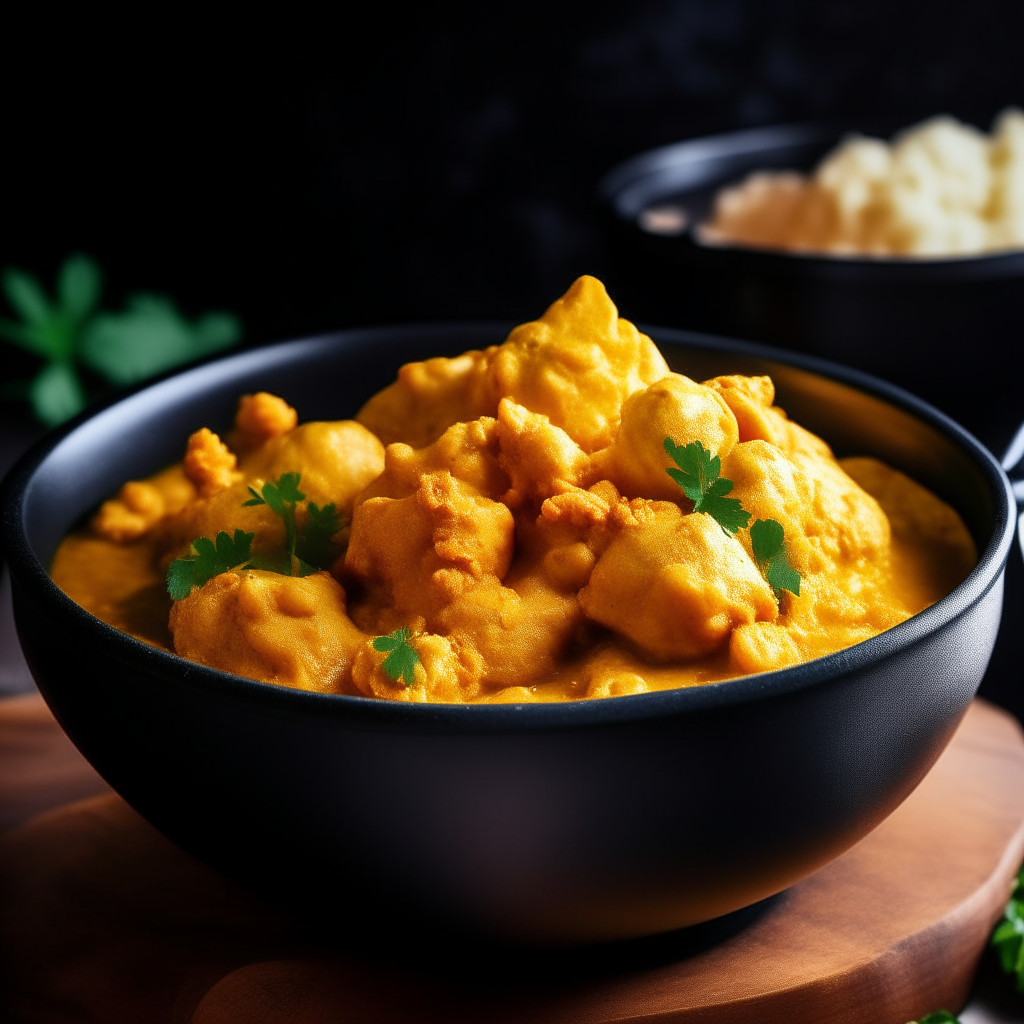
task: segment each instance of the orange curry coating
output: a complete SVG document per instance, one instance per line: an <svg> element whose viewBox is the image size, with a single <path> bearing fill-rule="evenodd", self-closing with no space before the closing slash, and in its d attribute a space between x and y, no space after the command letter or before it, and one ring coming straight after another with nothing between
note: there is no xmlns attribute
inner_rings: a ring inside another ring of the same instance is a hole
<svg viewBox="0 0 1024 1024"><path fill-rule="evenodd" d="M264 393L243 397L226 444L205 427L189 439L183 464L126 487L98 511L89 530L67 538L55 558L52 575L70 595L110 623L201 663L269 682L311 690L402 700L447 702L560 700L642 693L778 668L854 644L914 614L952 589L975 563L974 545L956 512L914 482L871 458L836 461L826 443L785 417L768 377L724 376L700 383L671 371L650 339L620 317L599 281L584 276L538 320L518 327L500 347L405 365L394 383L370 399L354 421L302 423L284 400ZM252 534L252 551L268 557L285 543L285 522L266 505L243 505L252 492L285 473L300 473L299 530L318 507L334 504L339 517L329 566L306 577L241 567L221 573L172 606L160 586L170 560L188 553L192 540L240 529ZM753 519L774 519L784 527L787 558L801 576L800 595L773 591L754 559L748 530L729 536L670 480L664 438L683 446L697 440L722 461L722 472ZM372 640L406 626L418 659L412 683L391 679Z"/></svg>

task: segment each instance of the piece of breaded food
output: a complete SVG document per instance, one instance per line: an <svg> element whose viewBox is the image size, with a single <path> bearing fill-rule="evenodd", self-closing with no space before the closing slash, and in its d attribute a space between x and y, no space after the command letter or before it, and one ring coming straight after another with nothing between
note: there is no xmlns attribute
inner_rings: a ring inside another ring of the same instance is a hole
<svg viewBox="0 0 1024 1024"><path fill-rule="evenodd" d="M532 412L543 414L589 454L611 444L618 429L622 404L628 396L666 376L670 370L653 342L628 321L620 318L601 281L584 275L537 320L518 326L493 356L492 371L500 397L509 398Z"/></svg>

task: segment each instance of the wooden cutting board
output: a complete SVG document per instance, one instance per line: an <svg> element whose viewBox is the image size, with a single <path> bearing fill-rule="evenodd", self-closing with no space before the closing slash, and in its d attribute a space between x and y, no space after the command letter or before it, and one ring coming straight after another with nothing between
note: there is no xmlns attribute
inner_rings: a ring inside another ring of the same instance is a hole
<svg viewBox="0 0 1024 1024"><path fill-rule="evenodd" d="M990 929L1000 914L1024 850L1024 739L1015 719L977 700L945 754L914 794L879 828L840 858L773 901L739 933L697 953L671 939L569 957L552 954L529 964L481 951L406 948L398 934L392 948L363 949L339 921L320 936L255 899L174 847L110 792L54 809L0 837L0 1018L39 1024L74 1021L188 1024L319 1024L323 1022L444 1022L448 1024L604 1024L634 1022L901 1024L936 1009L962 1007ZM9 824L104 786L70 747L37 697L0 701L0 821Z"/></svg>

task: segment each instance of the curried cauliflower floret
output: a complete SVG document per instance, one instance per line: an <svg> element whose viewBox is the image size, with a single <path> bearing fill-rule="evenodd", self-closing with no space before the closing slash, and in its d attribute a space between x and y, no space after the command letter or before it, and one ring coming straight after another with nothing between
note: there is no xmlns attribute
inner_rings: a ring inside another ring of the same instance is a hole
<svg viewBox="0 0 1024 1024"><path fill-rule="evenodd" d="M831 449L823 440L789 419L784 410L773 405L775 388L771 378L766 376L750 377L738 375L718 377L705 381L704 385L717 391L733 413L737 422L740 442L759 440L768 441L785 453L800 453L831 458Z"/></svg>
<svg viewBox="0 0 1024 1024"><path fill-rule="evenodd" d="M298 418L296 410L280 397L264 392L241 396L236 413L234 428L228 439L229 447L239 455L258 447L271 438L287 434L297 426Z"/></svg>
<svg viewBox="0 0 1024 1024"><path fill-rule="evenodd" d="M613 445L594 458L604 473L627 496L653 498L676 501L683 498L680 488L667 474L666 469L675 465L662 446L666 436L682 447L697 440L712 454L722 457L738 442L737 421L729 406L717 390L703 386L682 375L673 373L627 398L622 407L622 416L618 434Z"/></svg>
<svg viewBox="0 0 1024 1024"><path fill-rule="evenodd" d="M221 440L219 436L204 426L189 437L183 463L184 472L202 497L208 497L231 486L241 478L237 470L237 458Z"/></svg>
<svg viewBox="0 0 1024 1024"><path fill-rule="evenodd" d="M527 500L541 500L574 487L583 487L590 483L596 473L590 459L564 431L550 423L547 416L531 412L508 399L503 399L499 406L498 426L499 462L511 483L502 501L514 509Z"/></svg>
<svg viewBox="0 0 1024 1024"><path fill-rule="evenodd" d="M246 506L245 502L251 497L244 479L206 498L202 498L184 507L178 515L166 517L161 528L166 543L165 560L186 554L191 541L198 537L214 538L222 531L232 535L237 529L253 534L252 552L262 554L282 548L285 541L285 528L282 520L267 506Z"/></svg>
<svg viewBox="0 0 1024 1024"><path fill-rule="evenodd" d="M437 628L478 652L483 666L482 680L491 687L525 685L550 675L574 639L583 621L583 615L575 595L550 588L531 574L506 586L494 584L469 590L446 607L437 617Z"/></svg>
<svg viewBox="0 0 1024 1024"><path fill-rule="evenodd" d="M327 572L299 578L270 572L252 570L220 574L186 598L175 603L169 615L175 650L186 658L217 669L294 688L324 692L341 692L350 674L352 661L366 637L347 616L345 591Z"/></svg>
<svg viewBox="0 0 1024 1024"><path fill-rule="evenodd" d="M402 366L395 382L373 396L358 413L357 420L375 434L385 445L400 441L414 448L422 448L436 440L453 424L496 414L499 397L490 369L496 345L483 351L470 351L454 358L439 357Z"/></svg>
<svg viewBox="0 0 1024 1024"><path fill-rule="evenodd" d="M885 556L890 540L889 524L877 501L855 484L833 459L795 454L789 457L766 441L751 441L738 444L723 461L722 474L734 482L734 495L755 520L774 519L783 526L790 563L802 574L828 571L841 564L853 565L864 559Z"/></svg>
<svg viewBox="0 0 1024 1024"><path fill-rule="evenodd" d="M440 609L469 588L501 580L509 570L514 551L515 522L507 506L472 493L448 472L438 471L422 475L416 492L404 498L375 497L362 502L355 510L343 572L357 579L375 595L380 606L390 606L398 612L425 616L429 624Z"/></svg>
<svg viewBox="0 0 1024 1024"><path fill-rule="evenodd" d="M185 475L181 465L167 469L145 481L130 481L123 485L117 497L103 503L90 524L95 533L117 543L128 543L144 536L166 517L178 513L196 498L196 487Z"/></svg>
<svg viewBox="0 0 1024 1024"><path fill-rule="evenodd" d="M391 679L382 666L387 655L375 649L368 639L356 654L351 676L355 687L366 696L411 702L461 703L471 701L481 693L482 664L476 652L458 639L423 633L408 640L420 661L414 668L415 682L409 684Z"/></svg>
<svg viewBox="0 0 1024 1024"><path fill-rule="evenodd" d="M392 443L385 450L383 472L358 496L359 503L375 497L401 498L417 492L423 475L436 472L446 472L458 481L463 492L493 499L499 499L509 486L508 476L499 463L498 421L488 416L475 420L453 424L435 441L427 447L415 449L405 443Z"/></svg>
<svg viewBox="0 0 1024 1024"><path fill-rule="evenodd" d="M774 594L738 541L726 535L716 521L703 513L684 514L677 505L667 502L650 502L635 526L624 526L601 556L579 598L584 611L592 619L631 639L647 656L662 661L703 657L724 646L735 626L759 620L774 620L778 614Z"/></svg>
<svg viewBox="0 0 1024 1024"><path fill-rule="evenodd" d="M600 281L584 275L537 320L518 326L493 356L492 372L500 396L507 397L531 411L547 416L552 424L562 429L588 454L611 444L618 427L621 404L629 395L664 377L670 370L652 341L619 316Z"/></svg>
<svg viewBox="0 0 1024 1024"><path fill-rule="evenodd" d="M322 506L333 501L340 511L349 511L359 493L384 470L384 447L372 433L353 420L334 422L308 422L283 435L271 438L240 461L240 468L247 482L274 480L287 471L301 473L301 488L308 498Z"/></svg>
<svg viewBox="0 0 1024 1024"><path fill-rule="evenodd" d="M773 381L767 376L725 375L702 381L704 386L717 392L733 413L737 426L739 443L754 440L767 440L779 446L776 434L776 422L770 413L774 402L775 390Z"/></svg>
<svg viewBox="0 0 1024 1024"><path fill-rule="evenodd" d="M541 566L541 574L554 589L577 591L587 583L595 565L597 556L591 547L583 541L571 540L567 543L552 547L544 554Z"/></svg>

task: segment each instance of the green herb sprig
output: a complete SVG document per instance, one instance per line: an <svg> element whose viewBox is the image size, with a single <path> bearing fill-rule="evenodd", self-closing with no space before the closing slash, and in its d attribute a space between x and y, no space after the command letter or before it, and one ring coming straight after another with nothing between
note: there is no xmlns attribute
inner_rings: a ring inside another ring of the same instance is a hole
<svg viewBox="0 0 1024 1024"><path fill-rule="evenodd" d="M694 503L694 511L705 512L714 518L728 535L734 535L740 529L746 527L751 517L749 513L743 510L739 499L726 497L733 489L732 481L721 476L721 459L717 456L712 457L699 440L684 446L676 445L672 438L666 436L663 447L678 468L669 468L665 471Z"/></svg>
<svg viewBox="0 0 1024 1024"><path fill-rule="evenodd" d="M188 597L194 587L201 587L216 576L232 570L253 567L250 547L255 534L236 529L233 537L223 531L218 533L215 542L205 537L199 537L191 543L191 555L178 558L170 563L166 579L168 592L173 600L178 601Z"/></svg>
<svg viewBox="0 0 1024 1024"><path fill-rule="evenodd" d="M238 319L227 313L211 313L190 324L168 299L152 295L135 295L129 299L124 313L97 312L103 284L101 270L91 258L76 254L65 261L58 275L55 296L51 299L35 276L10 267L4 272L1 287L18 320L0 319L0 337L43 359L43 365L31 380L5 382L0 397L28 399L38 420L52 427L76 415L86 405L86 390L78 368L85 366L114 387L128 385L235 344L242 334Z"/></svg>
<svg viewBox="0 0 1024 1024"><path fill-rule="evenodd" d="M303 576L314 570L296 557L297 534L295 512L297 504L305 499L306 494L299 489L300 473L283 473L276 482L266 482L259 491L251 485L248 489L252 497L243 503L243 507L267 505L271 511L283 520L286 532L285 550L287 570L284 574Z"/></svg>
<svg viewBox="0 0 1024 1024"><path fill-rule="evenodd" d="M909 1024L960 1024L959 1019L953 1014L946 1010L939 1010L921 1017L919 1021L913 1021L907 1023Z"/></svg>
<svg viewBox="0 0 1024 1024"><path fill-rule="evenodd" d="M726 497L733 489L733 481L721 476L721 461L719 456L712 456L699 440L683 446L677 445L671 437L665 437L663 448L678 468L669 467L665 470L694 504L693 512L702 512L711 516L728 536L735 536L738 530L747 527L752 515L743 509L739 499ZM772 519L756 521L750 528L751 543L755 560L761 573L772 588L777 601L781 601L781 593L784 589L799 597L801 575L788 563L783 525Z"/></svg>
<svg viewBox="0 0 1024 1024"><path fill-rule="evenodd" d="M327 568L338 556L338 548L332 539L341 529L341 519L333 502L321 508L315 502L309 502L306 507L307 515L306 522L298 532L296 544L296 553L303 564Z"/></svg>
<svg viewBox="0 0 1024 1024"><path fill-rule="evenodd" d="M373 639L372 647L379 652L390 652L383 662L382 667L386 674L395 682L403 681L406 687L415 682L415 666L421 663L416 651L408 641L411 637L411 629L403 626L386 636L380 636Z"/></svg>
<svg viewBox="0 0 1024 1024"><path fill-rule="evenodd" d="M250 546L255 534L236 529L233 540L225 531L218 533L216 543L205 537L197 538L191 545L192 554L173 560L168 568L167 587L172 600L182 600L190 594L193 587L202 586L216 575L236 569L263 569L286 575L303 577L327 568L339 554L332 539L342 526L334 502L321 508L314 502L308 503L306 520L301 528L297 527L296 508L307 496L300 489L301 474L285 472L275 481L265 483L260 490L249 486L250 497L241 507L266 505L284 521L286 533L285 549L282 553L250 554Z"/></svg>
<svg viewBox="0 0 1024 1024"><path fill-rule="evenodd" d="M322 508L312 501L307 506L307 519L301 531L296 525L296 506L307 498L299 487L301 477L300 473L283 473L276 481L266 482L260 490L250 486L249 491L252 497L243 503L243 507L266 505L283 520L286 531L286 556L289 575L304 576L320 570L333 562L331 539L341 527L335 504L331 503Z"/></svg>
<svg viewBox="0 0 1024 1024"><path fill-rule="evenodd" d="M1022 868L1016 879L1013 891L1004 911L1003 918L994 931L991 938L991 945L997 950L1003 972L1015 976L1017 990L1024 993L1024 868Z"/></svg>
<svg viewBox="0 0 1024 1024"><path fill-rule="evenodd" d="M785 546L784 527L773 519L754 521L749 530L754 558L760 570L773 590L777 600L781 600L781 591L786 590L799 597L801 576L788 562Z"/></svg>

